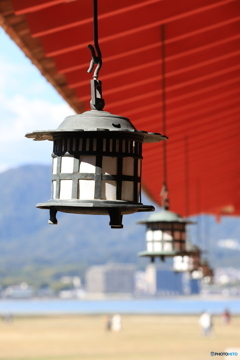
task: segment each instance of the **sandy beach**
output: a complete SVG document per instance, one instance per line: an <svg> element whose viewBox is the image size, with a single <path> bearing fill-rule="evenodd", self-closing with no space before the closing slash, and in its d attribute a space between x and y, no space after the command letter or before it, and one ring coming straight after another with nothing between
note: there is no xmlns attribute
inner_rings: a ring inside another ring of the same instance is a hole
<svg viewBox="0 0 240 360"><path fill-rule="evenodd" d="M230 325L225 325L220 316L214 316L214 329L210 337L203 337L198 322L198 316L134 316L126 315L122 316L122 330L118 332L110 332L106 330L107 315L93 316L73 316L29 317L15 317L12 322L0 321L0 360L7 360L104 360L138 360L147 359L188 360L203 360L211 358L210 351L222 352L231 347L240 347L240 317L236 316L232 318Z"/></svg>

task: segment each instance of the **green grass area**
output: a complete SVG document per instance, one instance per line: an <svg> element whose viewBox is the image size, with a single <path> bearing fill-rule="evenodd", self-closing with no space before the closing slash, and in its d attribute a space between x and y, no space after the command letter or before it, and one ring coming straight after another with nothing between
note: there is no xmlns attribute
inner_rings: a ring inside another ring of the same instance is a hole
<svg viewBox="0 0 240 360"><path fill-rule="evenodd" d="M198 317L194 316L122 316L122 329L119 333L107 332L105 328L107 316L53 316L49 317L19 317L14 319L12 323L0 322L0 360L124 360L160 360L203 360L211 358L210 351L221 352L230 347L239 347L239 341L240 317L234 317L231 324L227 326L223 324L220 317L214 317L214 331L209 338L203 338L198 323Z"/></svg>

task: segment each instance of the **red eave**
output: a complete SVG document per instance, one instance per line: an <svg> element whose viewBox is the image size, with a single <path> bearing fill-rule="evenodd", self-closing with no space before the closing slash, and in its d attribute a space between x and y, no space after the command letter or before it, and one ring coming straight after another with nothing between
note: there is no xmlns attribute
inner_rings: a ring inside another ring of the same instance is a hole
<svg viewBox="0 0 240 360"><path fill-rule="evenodd" d="M168 0L129 0L113 1L99 0L99 41L103 56L103 65L100 74L107 111L129 117L138 129L154 132L162 132L162 122L161 25L165 23L166 103L166 134L169 138L167 145L168 160L167 165L167 173L171 209L183 215L188 215L202 212L216 214L240 215L240 175L239 148L240 126L239 121L240 101L240 3L236 0ZM5 0L0 7L0 21L3 27L71 106L78 112L89 108L90 86L89 88L90 75L86 73L90 60L90 53L86 46L92 42L92 2L84 0ZM160 204L160 193L163 177L162 144L144 144L143 181L143 188L154 201ZM188 168L186 171L186 157L188 161ZM186 181L190 186L186 190ZM190 204L185 204L188 197Z"/></svg>

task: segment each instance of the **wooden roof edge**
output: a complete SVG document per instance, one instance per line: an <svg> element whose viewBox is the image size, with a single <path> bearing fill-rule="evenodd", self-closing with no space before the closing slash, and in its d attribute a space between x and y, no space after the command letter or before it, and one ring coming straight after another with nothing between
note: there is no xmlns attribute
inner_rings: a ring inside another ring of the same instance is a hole
<svg viewBox="0 0 240 360"><path fill-rule="evenodd" d="M79 101L78 96L73 94L76 92L72 89L68 89L66 81L62 86L54 79L54 77L49 74L40 60L36 59L31 50L26 45L21 37L14 28L10 25L5 17L0 13L0 25L6 33L16 44L30 60L33 64L33 65L37 67L40 72L46 79L56 90L59 94L69 105L77 113L81 113L85 110L83 102ZM55 62L50 58L47 59L52 62L53 67L55 68ZM56 75L60 76L59 75L56 70ZM67 91L70 95L68 97ZM61 76L65 79L64 75ZM44 57L43 61L46 60ZM26 25L27 28L27 22ZM11 15L14 16L16 15Z"/></svg>

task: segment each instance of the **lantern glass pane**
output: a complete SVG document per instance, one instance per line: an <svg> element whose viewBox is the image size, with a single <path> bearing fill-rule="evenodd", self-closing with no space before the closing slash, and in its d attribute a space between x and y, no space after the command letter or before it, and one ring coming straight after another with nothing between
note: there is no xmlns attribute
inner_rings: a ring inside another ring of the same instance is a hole
<svg viewBox="0 0 240 360"><path fill-rule="evenodd" d="M74 159L73 157L69 157L65 156L67 157L62 157L61 160L61 173L73 173L73 169Z"/></svg>
<svg viewBox="0 0 240 360"><path fill-rule="evenodd" d="M60 199L71 199L72 197L72 180L60 180Z"/></svg>
<svg viewBox="0 0 240 360"><path fill-rule="evenodd" d="M79 180L79 199L82 200L92 200L94 199L95 189L95 180Z"/></svg>
<svg viewBox="0 0 240 360"><path fill-rule="evenodd" d="M192 272L191 277L194 279L199 279L203 277L203 274L201 270L196 270Z"/></svg>
<svg viewBox="0 0 240 360"><path fill-rule="evenodd" d="M153 252L153 243L151 242L147 242L147 251L152 252Z"/></svg>
<svg viewBox="0 0 240 360"><path fill-rule="evenodd" d="M163 245L163 251L165 251L169 252L173 251L173 246L172 242L164 242Z"/></svg>
<svg viewBox="0 0 240 360"><path fill-rule="evenodd" d="M116 200L116 189L117 185L116 181L102 181L101 198L103 200Z"/></svg>
<svg viewBox="0 0 240 360"><path fill-rule="evenodd" d="M170 232L164 231L162 233L162 237L164 241L173 240L173 238Z"/></svg>
<svg viewBox="0 0 240 360"><path fill-rule="evenodd" d="M108 157L104 156L102 159L102 174L109 175L117 175L117 157Z"/></svg>
<svg viewBox="0 0 240 360"><path fill-rule="evenodd" d="M181 232L179 231L174 231L174 239L177 240L181 240Z"/></svg>
<svg viewBox="0 0 240 360"><path fill-rule="evenodd" d="M154 241L158 241L162 239L162 231L160 230L157 230L153 231L153 239Z"/></svg>
<svg viewBox="0 0 240 360"><path fill-rule="evenodd" d="M158 241L159 242L154 242L153 246L154 248L154 252L158 252L162 251L162 243Z"/></svg>
<svg viewBox="0 0 240 360"><path fill-rule="evenodd" d="M52 199L56 199L56 181L54 181L56 180L52 181Z"/></svg>
<svg viewBox="0 0 240 360"><path fill-rule="evenodd" d="M57 174L57 162L58 158L56 157L54 157L53 160L53 171L52 169L53 173L53 174Z"/></svg>
<svg viewBox="0 0 240 360"><path fill-rule="evenodd" d="M133 176L134 174L134 159L131 157L124 157L123 160L123 165L122 174L125 175Z"/></svg>
<svg viewBox="0 0 240 360"><path fill-rule="evenodd" d="M177 250L178 251L182 249L182 242L176 241L174 243L174 250Z"/></svg>
<svg viewBox="0 0 240 360"><path fill-rule="evenodd" d="M151 230L147 230L146 233L146 240L148 241L152 241L153 239L153 231Z"/></svg>
<svg viewBox="0 0 240 360"><path fill-rule="evenodd" d="M179 256L175 256L177 257L174 257L173 262L174 266L174 270L181 271L185 271L189 270L189 257L187 256L182 256L184 257Z"/></svg>
<svg viewBox="0 0 240 360"><path fill-rule="evenodd" d="M96 161L96 157L94 156L80 156L80 168L79 172L82 173L95 173L95 171L96 165L95 167Z"/></svg>
<svg viewBox="0 0 240 360"><path fill-rule="evenodd" d="M122 200L129 201L134 201L134 183L131 181L123 181L122 184Z"/></svg>

